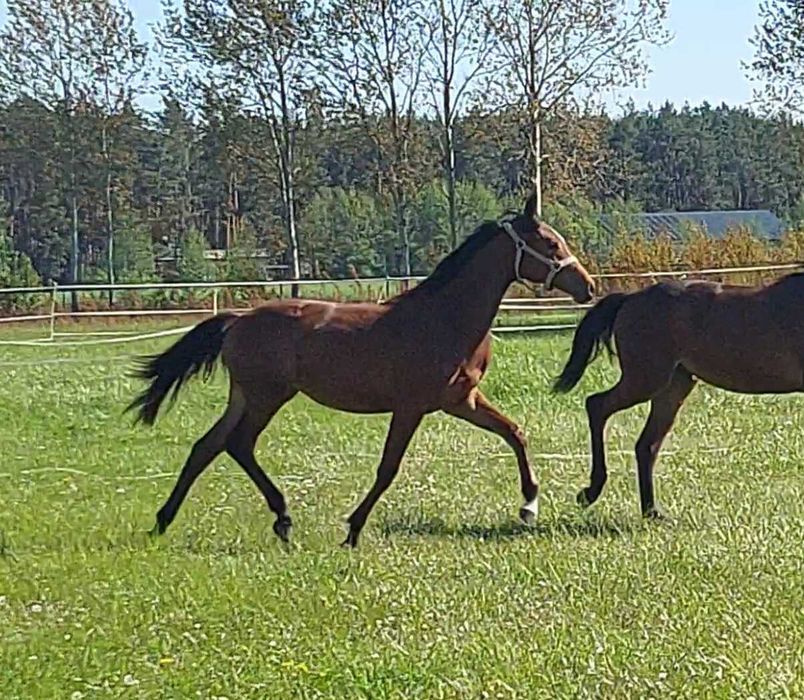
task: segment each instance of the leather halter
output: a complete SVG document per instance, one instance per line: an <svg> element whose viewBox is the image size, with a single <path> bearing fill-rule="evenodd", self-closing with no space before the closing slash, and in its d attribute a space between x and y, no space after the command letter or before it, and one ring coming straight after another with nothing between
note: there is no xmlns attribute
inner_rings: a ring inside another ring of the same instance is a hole
<svg viewBox="0 0 804 700"><path fill-rule="evenodd" d="M500 225L513 241L515 246L515 253L514 270L517 281L525 282L520 273L521 260L526 253L547 266L549 271L543 285L546 291L550 291L557 276L565 267L577 263L577 259L573 254L559 260L547 257L534 249L516 232L509 221L502 221Z"/></svg>

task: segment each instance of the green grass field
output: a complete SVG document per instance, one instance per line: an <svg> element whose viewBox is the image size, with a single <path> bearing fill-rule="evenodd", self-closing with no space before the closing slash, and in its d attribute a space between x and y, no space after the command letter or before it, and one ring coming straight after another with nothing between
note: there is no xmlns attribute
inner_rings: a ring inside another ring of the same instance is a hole
<svg viewBox="0 0 804 700"><path fill-rule="evenodd" d="M135 428L119 412L140 386L125 376L130 354L163 349L171 339L87 348L0 348L0 698L180 697L223 698L792 698L804 696L804 405L801 397L746 397L700 387L690 398L658 464L657 489L660 502L676 521L668 527L639 519L632 450L646 412L644 406L615 418L609 430L610 481L599 504L583 514L575 507L575 492L587 482L588 454L583 396L615 379L616 369L601 358L573 395L550 397L549 383L565 360L571 335L506 338L496 343L494 362L483 387L497 405L525 427L543 492L539 525L527 530L515 520L520 501L515 459L502 442L445 416L429 417L414 440L397 482L378 505L355 552L341 550L344 519L372 482L388 418L338 414L304 399L294 400L262 436L257 457L286 493L295 521L294 545L287 551L273 537L270 516L258 492L235 464L223 456L199 480L170 532L156 543L145 537L192 443L213 421L225 403L224 376L192 385L153 431Z"/></svg>

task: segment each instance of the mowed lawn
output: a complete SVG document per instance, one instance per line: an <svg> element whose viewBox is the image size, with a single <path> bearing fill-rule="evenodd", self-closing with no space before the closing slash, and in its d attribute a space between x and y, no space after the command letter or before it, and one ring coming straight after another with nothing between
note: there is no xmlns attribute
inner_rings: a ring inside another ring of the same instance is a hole
<svg viewBox="0 0 804 700"><path fill-rule="evenodd" d="M153 431L134 427L120 411L141 386L125 376L129 354L162 350L173 339L85 348L0 348L0 698L166 697L237 698L803 698L804 694L804 397L743 397L703 387L692 393L656 470L658 498L675 522L669 527L640 521L632 449L646 414L645 406L620 415L609 426L609 483L600 502L587 513L577 510L574 494L588 479L588 438L582 398L616 379L617 368L601 357L571 396L551 397L549 383L567 357L570 334L502 338L483 388L496 404L524 427L543 490L538 526L527 530L515 519L520 503L515 459L501 440L442 415L429 417L415 438L398 479L369 520L358 551L342 551L343 520L372 482L388 419L335 413L301 397L290 403L260 439L258 458L287 496L295 524L293 547L285 550L271 533L273 518L244 472L223 456L200 478L170 531L154 543L146 535L193 442L210 426L225 404L225 375L190 386Z"/></svg>

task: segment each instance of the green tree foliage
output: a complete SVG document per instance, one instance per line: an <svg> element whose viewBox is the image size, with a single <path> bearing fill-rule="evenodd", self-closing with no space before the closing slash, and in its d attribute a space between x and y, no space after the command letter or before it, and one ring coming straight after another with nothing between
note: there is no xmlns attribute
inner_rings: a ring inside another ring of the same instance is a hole
<svg viewBox="0 0 804 700"><path fill-rule="evenodd" d="M755 57L748 67L751 76L761 83L757 95L763 103L772 109L791 110L804 115L804 0L763 0L759 7L759 22L756 27L752 43L755 49Z"/></svg>
<svg viewBox="0 0 804 700"><path fill-rule="evenodd" d="M386 257L393 244L393 233L390 227L392 215L386 203L367 193L335 187L323 190L316 195L305 209L301 223L305 243L304 254L314 275L332 278L345 277L355 273L361 277L383 275L386 270Z"/></svg>
<svg viewBox="0 0 804 700"><path fill-rule="evenodd" d="M153 249L150 232L147 226L128 217L119 217L117 225L117 239L114 251L114 264L117 278L120 282L129 283L140 283L152 281L156 278Z"/></svg>
<svg viewBox="0 0 804 700"><path fill-rule="evenodd" d="M215 280L217 275L214 263L204 256L208 248L204 234L192 227L181 239L177 264L177 271L181 280L186 281L208 282Z"/></svg>
<svg viewBox="0 0 804 700"><path fill-rule="evenodd" d="M9 236L0 231L0 287L33 287L42 285L41 279L34 268L28 256L14 248ZM0 296L0 309L8 311L18 308L26 308L26 304L36 303L33 298L23 295L12 294Z"/></svg>
<svg viewBox="0 0 804 700"><path fill-rule="evenodd" d="M41 280L27 255L13 248L12 242L8 236L0 233L0 287L16 287L37 286L41 284Z"/></svg>
<svg viewBox="0 0 804 700"><path fill-rule="evenodd" d="M609 246L597 223L598 214L623 206L630 211L769 208L796 225L804 219L804 126L785 117L762 118L742 109L705 106L678 109L668 104L657 110L631 110L616 121L593 115L568 115L561 121L545 123L545 138L553 136L554 149L545 166L546 217L593 253ZM148 277L152 266L130 262L132 244L141 252L148 250L147 240L181 242L189 231L200 232L208 243L220 248L252 248L256 237L270 264L283 262L285 242L278 191L266 186L241 144L251 138L251 122L230 111L210 111L204 123L195 125L178 103L168 103L158 122L151 126L133 107L121 122L114 150L115 211L121 227L118 276ZM320 122L315 133L303 134L316 148L319 189L299 202L302 264L307 275L348 276L353 265L360 275L400 273L405 269L391 202L365 174L371 154L355 126L335 120ZM67 280L71 223L59 169L59 151L48 140L50 113L34 102L19 100L0 108L5 129L0 134L0 166L7 224L15 248L28 255L41 276ZM523 142L503 112L484 116L473 114L457 124L456 226L460 239L483 219L522 205L517 185L524 163L517 155ZM429 163L416 164L416 183L406 208L411 234L412 271L423 274L450 248L448 191ZM80 215L88 277L102 279L92 266L104 269L105 203L102 160L88 150L79 170ZM438 135L423 127L418 131L422 150ZM231 259L225 274L230 279L247 263ZM92 134L92 114L85 116L78 133ZM134 226L136 244L125 240Z"/></svg>
<svg viewBox="0 0 804 700"><path fill-rule="evenodd" d="M266 277L260 263L261 259L257 254L261 253L256 234L250 226L246 225L240 229L236 245L227 250L225 270L226 279L233 281L243 280L252 281L261 280Z"/></svg>
<svg viewBox="0 0 804 700"><path fill-rule="evenodd" d="M804 124L776 110L771 117L725 106L627 108L617 119L577 100L557 99L572 93L574 66L586 65L594 87L619 83L611 73L618 60L634 60L633 74L640 73L644 41L623 36L622 16L611 27L590 15L567 29L566 41L614 41L615 64L554 59L555 79L538 95L528 90L528 99L502 102L483 90L522 70L497 71L479 26L520 39L528 33L511 18L544 9L514 0L487 7L483 0L411 5L405 0L383 5L389 34L365 36L383 24L372 0L321 7L299 0L260 16L257 0L240 5L183 0L170 4L179 25L162 27L162 41L170 50L161 65L177 68L161 88L162 108L150 115L139 106L142 48L121 0L37 0L32 4L14 0L0 34L0 232L45 281L69 282L77 271L89 280L109 279L109 240L116 279L135 282L156 277L154 251L179 252L176 274L183 279L266 277L266 266L292 261L297 213L299 254L303 275L338 277L425 272L484 219L521 206L524 186L534 175L534 122L522 109L537 101L545 216L590 255L605 257L613 244L599 224L600 214L615 212L768 208L795 226L804 226ZM796 39L787 15L774 8L798 6L779 0L763 4L764 20L780 40ZM651 0L633 21L651 28L651 40L661 40L665 3ZM234 250L218 268L202 254L209 247ZM112 8L123 19L96 26L91 18ZM126 59L115 73L109 59L120 46ZM776 47L763 25L762 51ZM605 3L607 17L624 3ZM283 108L282 85L293 88ZM356 42L352 53L342 51L342 42Z"/></svg>
<svg viewBox="0 0 804 700"><path fill-rule="evenodd" d="M452 247L450 221L449 192L442 181L434 181L420 188L412 205L412 216L413 246L415 253L413 269L419 273L429 271ZM455 202L456 227L459 242L468 235L483 221L496 218L502 213L502 203L495 193L486 186L475 182L468 181L456 183Z"/></svg>
<svg viewBox="0 0 804 700"><path fill-rule="evenodd" d="M199 175L199 135L187 112L176 99L166 98L162 112L158 118L158 161L156 177L156 202L158 207L156 235L179 239L199 224L199 205L197 192Z"/></svg>

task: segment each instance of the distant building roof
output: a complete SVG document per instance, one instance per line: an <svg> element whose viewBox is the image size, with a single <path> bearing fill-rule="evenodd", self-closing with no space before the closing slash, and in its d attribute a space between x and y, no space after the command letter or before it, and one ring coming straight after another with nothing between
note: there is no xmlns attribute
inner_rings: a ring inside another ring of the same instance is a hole
<svg viewBox="0 0 804 700"><path fill-rule="evenodd" d="M684 234L684 224L699 226L707 231L708 235L717 238L723 237L729 229L742 228L749 228L758 236L770 239L780 239L785 229L783 222L769 210L728 210L720 211L667 212L612 215L602 215L599 221L607 231L614 233L620 223L628 229L641 230L650 238L660 235L669 235L674 238L679 238Z"/></svg>

